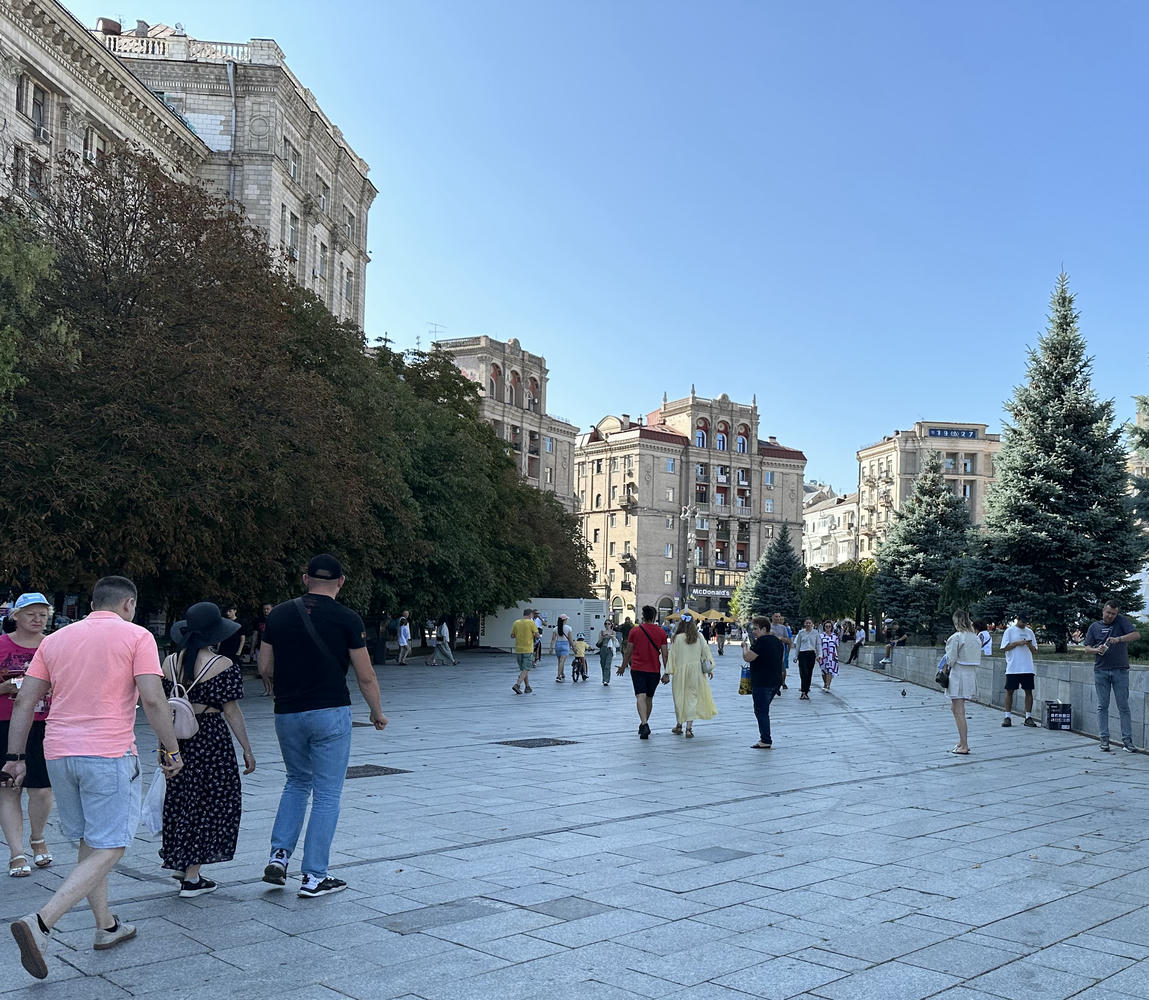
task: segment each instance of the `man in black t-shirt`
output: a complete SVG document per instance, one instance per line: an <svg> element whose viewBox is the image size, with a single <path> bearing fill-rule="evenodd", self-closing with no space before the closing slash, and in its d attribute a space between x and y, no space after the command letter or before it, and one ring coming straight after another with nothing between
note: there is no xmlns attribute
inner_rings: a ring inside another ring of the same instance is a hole
<svg viewBox="0 0 1149 1000"><path fill-rule="evenodd" d="M760 739L752 748L759 749L770 749L772 745L769 714L770 703L778 693L784 677L786 646L776 635L772 634L770 620L764 616L756 616L752 621L751 631L754 641L743 651L743 659L750 664L753 707L760 730Z"/></svg>
<svg viewBox="0 0 1149 1000"><path fill-rule="evenodd" d="M723 655L724 646L726 641L727 631L727 623L722 620L717 620L714 625L714 633L716 637L718 649L718 655Z"/></svg>
<svg viewBox="0 0 1149 1000"><path fill-rule="evenodd" d="M308 594L274 607L268 615L260 653L260 676L273 684L276 733L288 775L271 835L271 852L262 880L276 886L285 886L289 859L300 835L310 799L311 808L304 848L300 897L320 896L346 889L346 883L328 874L330 850L339 815L342 788L351 749L351 700L346 681L347 666L353 666L361 693L370 710L370 718L376 730L383 730L388 721L381 709L379 686L366 646L365 630L360 616L334 600L345 580L340 562L328 554L312 557L303 578Z"/></svg>

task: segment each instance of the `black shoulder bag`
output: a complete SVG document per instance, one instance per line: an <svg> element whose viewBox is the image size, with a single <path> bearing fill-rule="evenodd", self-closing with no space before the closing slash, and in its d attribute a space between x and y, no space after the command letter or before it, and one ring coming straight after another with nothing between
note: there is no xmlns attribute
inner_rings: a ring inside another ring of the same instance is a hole
<svg viewBox="0 0 1149 1000"><path fill-rule="evenodd" d="M303 598L298 596L292 603L296 609L310 638L319 651L321 656L328 665L336 668L341 674L346 672L344 666L340 664L320 637L311 620Z"/></svg>

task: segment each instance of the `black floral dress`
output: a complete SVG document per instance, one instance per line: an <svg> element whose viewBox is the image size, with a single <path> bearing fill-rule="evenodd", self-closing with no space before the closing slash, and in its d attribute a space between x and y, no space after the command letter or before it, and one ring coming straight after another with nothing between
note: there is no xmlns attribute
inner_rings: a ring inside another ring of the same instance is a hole
<svg viewBox="0 0 1149 1000"><path fill-rule="evenodd" d="M221 713L205 713L197 716L200 730L191 738L180 741L180 750L184 765L179 774L169 779L163 809L163 830L160 854L163 868L182 871L191 865L202 865L228 861L234 857L241 816L241 784L231 730ZM240 666L232 662L224 671L195 685L189 696L189 701L217 709L244 696ZM165 675L163 682L165 694L170 694L172 684Z"/></svg>

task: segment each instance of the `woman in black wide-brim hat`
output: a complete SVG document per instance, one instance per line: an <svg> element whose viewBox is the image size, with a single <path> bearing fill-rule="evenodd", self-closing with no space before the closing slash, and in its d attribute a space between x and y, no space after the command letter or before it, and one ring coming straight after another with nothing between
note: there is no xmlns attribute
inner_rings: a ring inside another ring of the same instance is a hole
<svg viewBox="0 0 1149 1000"><path fill-rule="evenodd" d="M181 897L194 897L216 890L217 884L199 874L202 865L228 861L234 857L241 815L241 787L232 734L242 747L246 775L252 773L256 766L238 701L244 694L241 670L233 660L218 653L218 644L240 629L240 622L224 618L217 605L203 601L188 608L185 619L172 626L171 636L178 649L163 664L165 692L170 696L176 679L186 691L200 728L191 738L179 740L184 766L179 775L169 779L163 810L163 840L160 852L164 868L177 872Z"/></svg>

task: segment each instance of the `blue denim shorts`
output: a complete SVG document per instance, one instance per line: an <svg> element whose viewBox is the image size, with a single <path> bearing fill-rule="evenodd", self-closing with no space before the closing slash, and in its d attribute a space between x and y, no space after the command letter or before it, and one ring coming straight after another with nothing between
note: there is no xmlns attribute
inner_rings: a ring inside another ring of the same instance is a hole
<svg viewBox="0 0 1149 1000"><path fill-rule="evenodd" d="M130 753L118 758L75 756L48 760L47 765L54 793L59 827L65 838L75 841L83 840L90 848L103 849L128 847L134 837L140 820L141 780L138 756Z"/></svg>

